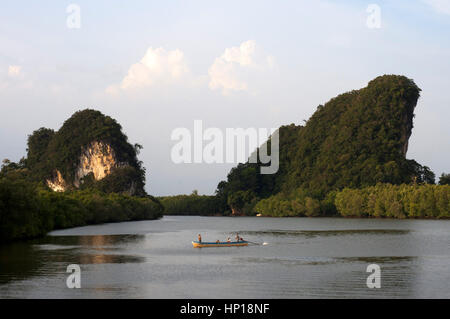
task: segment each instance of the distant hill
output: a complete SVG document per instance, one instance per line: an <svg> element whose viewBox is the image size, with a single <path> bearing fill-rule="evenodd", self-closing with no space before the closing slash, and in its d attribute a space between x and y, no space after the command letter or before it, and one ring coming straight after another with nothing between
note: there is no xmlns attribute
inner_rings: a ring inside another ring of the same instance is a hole
<svg viewBox="0 0 450 319"><path fill-rule="evenodd" d="M434 183L434 175L428 167L420 165L416 161L406 159L409 138L413 127L414 110L421 91L412 79L397 75L385 75L376 78L368 83L367 87L342 94L332 99L324 105L320 105L304 126L291 124L279 128L280 152L280 167L278 173L271 175L260 175L260 164L247 163L239 165L231 170L226 180L219 183L216 193L223 203L227 203L236 213L251 210L258 200L278 194L284 194L288 196L294 192L322 202L330 192L341 190L345 187L357 188L383 183L399 184L404 183ZM318 203L309 202L313 206Z"/></svg>
<svg viewBox="0 0 450 319"><path fill-rule="evenodd" d="M114 119L95 110L87 109L74 113L57 132L47 128L41 128L33 132L28 139L28 150L25 166L29 169L32 180L45 182L47 186L56 191L63 191L84 188L96 188L104 192L120 192L132 195L145 195L144 187L145 183L145 170L136 156L142 146L137 144L131 145L128 141L127 136L122 132L121 127Z"/></svg>

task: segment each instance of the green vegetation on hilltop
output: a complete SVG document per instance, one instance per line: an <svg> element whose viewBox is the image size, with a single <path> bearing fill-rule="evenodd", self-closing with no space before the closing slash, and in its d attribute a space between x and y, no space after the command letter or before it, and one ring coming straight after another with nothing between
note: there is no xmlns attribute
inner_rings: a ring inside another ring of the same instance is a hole
<svg viewBox="0 0 450 319"><path fill-rule="evenodd" d="M112 147L118 163L125 163L128 169L124 170L117 168L111 173L118 176L108 178L117 181L114 191L118 191L117 186L123 184L119 191L126 191L130 184L130 177L134 184L136 194L145 194L144 188L145 182L145 169L137 158L137 154L142 147L138 144L132 145L128 142L128 138L122 131L121 125L115 120L95 110L87 109L74 113L57 132L46 128L41 128L33 132L28 138L28 152L25 166L29 169L32 181L42 182L53 177L55 170L59 171L68 185L73 185L76 169L79 165L80 157L84 149L94 142L101 142ZM95 187L95 181L91 180L90 187ZM98 187L105 189L104 182ZM89 175L84 179L89 181Z"/></svg>
<svg viewBox="0 0 450 319"><path fill-rule="evenodd" d="M304 126L288 125L279 128L280 152L280 167L278 173L271 175L261 175L260 164L249 163L241 164L231 170L226 181L220 182L216 190L217 197L233 211L250 214L263 213L280 216L304 215L308 216L331 215L336 213L333 195L345 187L358 188L371 186L379 183L402 184L414 183L418 184L427 183L434 184L435 175L429 168L405 157L413 124L414 110L421 91L412 80L403 76L385 75L370 81L367 87L342 94L332 99L324 105L320 105ZM243 211L243 202L252 204Z"/></svg>

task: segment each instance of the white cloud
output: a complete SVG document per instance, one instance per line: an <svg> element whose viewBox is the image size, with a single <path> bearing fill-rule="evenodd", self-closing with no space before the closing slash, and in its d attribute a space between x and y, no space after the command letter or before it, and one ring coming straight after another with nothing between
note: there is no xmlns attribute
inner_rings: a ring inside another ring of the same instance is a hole
<svg viewBox="0 0 450 319"><path fill-rule="evenodd" d="M149 47L144 56L139 62L134 64L129 68L128 72L119 85L113 85L107 88L106 91L113 94L121 90L145 88L151 87L160 84L169 84L178 82L182 80L182 78L190 72L186 62L182 51L178 49L170 51L167 51L161 47L156 49Z"/></svg>
<svg viewBox="0 0 450 319"><path fill-rule="evenodd" d="M18 77L20 75L21 71L21 66L17 65L10 65L8 68L8 76L13 77Z"/></svg>
<svg viewBox="0 0 450 319"><path fill-rule="evenodd" d="M263 51L257 46L255 41L250 40L245 42L244 42L238 47L226 48L224 52L220 57L216 58L214 62L210 67L208 72L210 79L209 84L209 88L213 90L220 88L225 95L231 91L245 91L249 89L249 82L255 75L263 71L273 68L274 64L274 60L272 56L265 55Z"/></svg>
<svg viewBox="0 0 450 319"><path fill-rule="evenodd" d="M18 65L4 65L0 67L0 90L8 90L12 91L17 90L22 90L26 89L26 90L34 88L34 82L32 78L22 70L22 66Z"/></svg>
<svg viewBox="0 0 450 319"><path fill-rule="evenodd" d="M175 86L179 89L184 87L193 88L205 87L209 80L209 88L213 90L217 89L221 89L223 94L227 94L233 91L249 91L255 88L255 84L264 78L264 72L274 67L274 61L273 57L266 55L262 49L257 46L255 41L251 40L242 43L237 47L226 48L222 55L216 58L214 62L208 69L208 76L198 76L192 74L184 55L182 51L178 49L171 51L167 51L163 48L149 48L142 59L129 67L127 74L119 83L111 85L105 89L107 94L116 95L121 92L130 91L135 92L136 89L155 87L159 89L165 86ZM144 93L147 91L140 91Z"/></svg>
<svg viewBox="0 0 450 319"><path fill-rule="evenodd" d="M450 15L450 0L423 0L423 2L431 6L435 11L439 13L446 14Z"/></svg>

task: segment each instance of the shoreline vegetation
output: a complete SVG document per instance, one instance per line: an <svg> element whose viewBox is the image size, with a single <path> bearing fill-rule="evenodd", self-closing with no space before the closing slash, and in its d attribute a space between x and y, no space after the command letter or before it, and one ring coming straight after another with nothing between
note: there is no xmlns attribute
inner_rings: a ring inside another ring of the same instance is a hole
<svg viewBox="0 0 450 319"><path fill-rule="evenodd" d="M159 201L148 195L143 197L131 196L126 194L112 193L106 193L93 189L88 189L65 192L54 192L43 187L23 180L14 180L4 178L0 180L0 244L17 240L30 239L44 236L49 232L53 230L84 226L104 223L156 219L163 216L163 208Z"/></svg>
<svg viewBox="0 0 450 319"><path fill-rule="evenodd" d="M231 210L227 210L223 213L218 213L218 204L219 200L216 196L198 195L195 191L190 195L182 195L158 197L165 209L164 215L228 216L255 216L259 213L261 217L351 217L356 218L437 219L450 219L450 185L433 185L429 184L417 185L396 185L380 183L376 185L359 189L345 188L341 191L333 192L322 201L312 198L308 192L299 189L287 195L281 194L264 199L255 199L251 202L242 202L238 214L233 214Z"/></svg>
<svg viewBox="0 0 450 319"><path fill-rule="evenodd" d="M199 195L195 189L190 195L183 195L185 194L170 196L163 196L157 197L164 209L164 215L184 215L191 216L189 215L208 216L226 216L231 214L226 212L226 207L220 207L221 201L216 196L210 195Z"/></svg>

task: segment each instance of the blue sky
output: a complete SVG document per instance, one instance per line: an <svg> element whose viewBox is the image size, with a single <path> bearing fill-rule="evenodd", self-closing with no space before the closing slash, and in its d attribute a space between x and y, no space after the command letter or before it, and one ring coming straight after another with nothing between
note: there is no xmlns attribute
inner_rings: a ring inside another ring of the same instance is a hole
<svg viewBox="0 0 450 319"><path fill-rule="evenodd" d="M0 158L16 160L25 155L27 134L42 126L58 129L74 111L85 108L95 108L119 120L132 143L139 143L145 146L140 156L147 168L147 191L157 195L188 193L197 188L200 193L212 194L219 180L225 179L232 164L173 164L169 153L174 143L170 138L172 130L178 127L193 128L193 120L202 119L205 127L273 127L293 123L300 124L312 114L318 105L343 92L363 87L374 77L384 74L402 74L414 79L423 90L417 108L407 156L432 169L438 177L442 172L449 172L450 153L449 140L450 97L447 93L450 86L450 0L395 1L225 1L78 1L0 2ZM68 29L66 8L73 3L80 7L81 28ZM380 8L381 28L369 28L366 22L369 14L366 10L369 4L375 4Z"/></svg>

